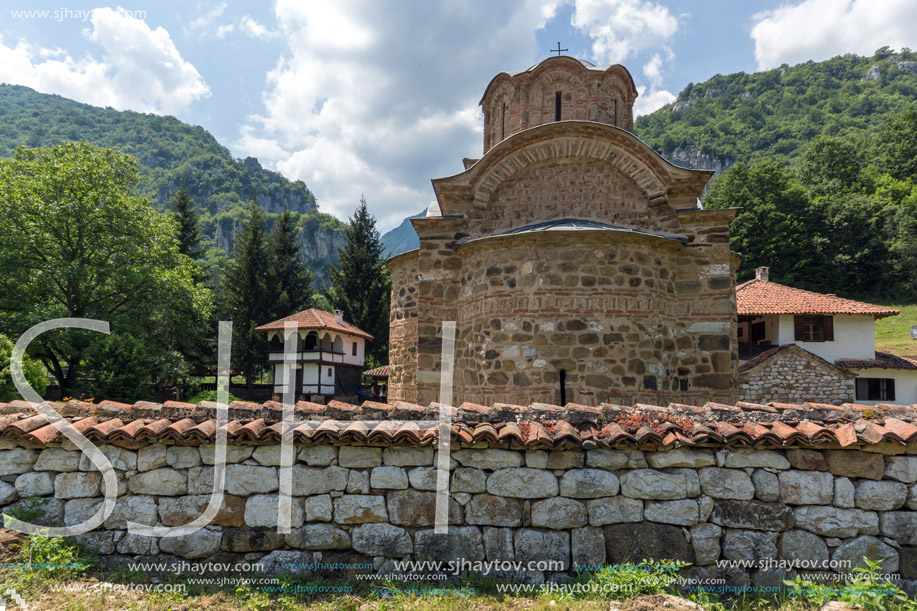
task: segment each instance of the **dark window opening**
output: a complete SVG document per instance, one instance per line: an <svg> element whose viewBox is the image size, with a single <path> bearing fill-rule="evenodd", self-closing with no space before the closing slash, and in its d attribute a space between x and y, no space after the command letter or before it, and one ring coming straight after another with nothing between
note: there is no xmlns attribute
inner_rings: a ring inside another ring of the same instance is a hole
<svg viewBox="0 0 917 611"><path fill-rule="evenodd" d="M328 368L328 376L331 376L332 374L332 368Z"/></svg>
<svg viewBox="0 0 917 611"><path fill-rule="evenodd" d="M815 342L834 341L833 324L833 316L803 316L799 315L794 317L794 335L796 341Z"/></svg>
<svg viewBox="0 0 917 611"><path fill-rule="evenodd" d="M856 400L884 401L895 401L895 379L871 378L858 378L856 381Z"/></svg>
<svg viewBox="0 0 917 611"><path fill-rule="evenodd" d="M562 91L556 91L555 96L555 121L560 121L562 114Z"/></svg>
<svg viewBox="0 0 917 611"><path fill-rule="evenodd" d="M503 103L502 109L501 122L501 140L505 138L506 114L506 103Z"/></svg>
<svg viewBox="0 0 917 611"><path fill-rule="evenodd" d="M619 123L618 120L618 101L614 99L613 106L613 124L617 127Z"/></svg>
<svg viewBox="0 0 917 611"><path fill-rule="evenodd" d="M752 323L751 328L751 341L754 343L764 340L766 335L766 324L763 320L759 322Z"/></svg>
<svg viewBox="0 0 917 611"><path fill-rule="evenodd" d="M354 342L352 348L352 356L357 356L357 351L358 345L357 347L357 342Z"/></svg>
<svg viewBox="0 0 917 611"><path fill-rule="evenodd" d="M566 399L566 370L561 369L559 373L560 397L560 405L565 406L567 402Z"/></svg>

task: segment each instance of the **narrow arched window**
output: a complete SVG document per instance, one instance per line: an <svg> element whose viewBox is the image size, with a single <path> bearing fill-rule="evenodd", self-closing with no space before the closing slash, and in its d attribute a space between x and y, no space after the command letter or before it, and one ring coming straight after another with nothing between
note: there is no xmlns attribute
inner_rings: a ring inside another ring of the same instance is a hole
<svg viewBox="0 0 917 611"><path fill-rule="evenodd" d="M501 140L505 138L506 116L506 110L507 106L504 102L502 106L501 125Z"/></svg>
<svg viewBox="0 0 917 611"><path fill-rule="evenodd" d="M562 114L562 91L556 91L555 96L555 121L560 121Z"/></svg>
<svg viewBox="0 0 917 611"><path fill-rule="evenodd" d="M566 370L562 369L559 371L560 401L560 405L565 406L567 402L566 397Z"/></svg>

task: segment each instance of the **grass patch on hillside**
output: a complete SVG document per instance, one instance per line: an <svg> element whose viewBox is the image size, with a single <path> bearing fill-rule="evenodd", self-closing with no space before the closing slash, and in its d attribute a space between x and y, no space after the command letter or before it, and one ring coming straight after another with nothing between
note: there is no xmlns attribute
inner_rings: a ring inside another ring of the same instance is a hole
<svg viewBox="0 0 917 611"><path fill-rule="evenodd" d="M917 340L910 340L910 330L912 325L917 325L917 304L904 304L881 303L877 305L884 305L900 310L900 315L884 318L876 321L875 327L876 343L876 350L901 356L917 355Z"/></svg>

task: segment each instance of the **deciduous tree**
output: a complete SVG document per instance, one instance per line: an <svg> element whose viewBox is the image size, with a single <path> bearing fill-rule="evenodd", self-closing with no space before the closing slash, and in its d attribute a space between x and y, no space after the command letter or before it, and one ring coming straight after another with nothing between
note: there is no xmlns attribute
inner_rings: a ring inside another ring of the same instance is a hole
<svg viewBox="0 0 917 611"><path fill-rule="evenodd" d="M13 158L0 161L0 256L0 327L13 338L38 322L66 317L108 320L113 332L132 334L153 346L168 350L175 336L158 328L187 329L190 322L181 317L207 317L210 306L210 292L195 285L192 260L180 253L173 219L155 210L149 201L133 195L138 178L136 159L120 152L96 147L84 142L68 142L49 148L18 148ZM74 390L85 349L100 337L89 331L64 330L41 335L29 350L56 377L65 396Z"/></svg>

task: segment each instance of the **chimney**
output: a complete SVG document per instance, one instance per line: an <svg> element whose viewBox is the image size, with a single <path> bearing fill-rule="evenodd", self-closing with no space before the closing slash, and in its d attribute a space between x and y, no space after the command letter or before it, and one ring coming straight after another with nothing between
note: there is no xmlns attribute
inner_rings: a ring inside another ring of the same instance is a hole
<svg viewBox="0 0 917 611"><path fill-rule="evenodd" d="M338 324L342 324L343 322L343 311L341 310L335 310L334 313L335 322Z"/></svg>
<svg viewBox="0 0 917 611"><path fill-rule="evenodd" d="M758 267L756 270L756 280L763 282L769 282L769 267Z"/></svg>

